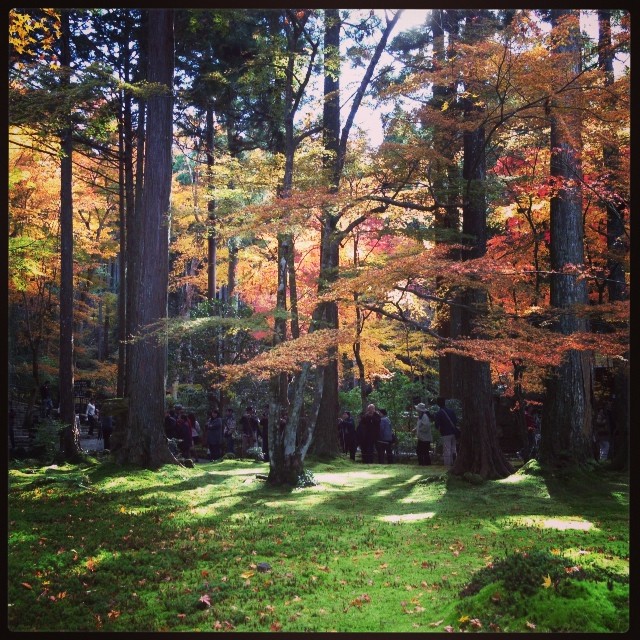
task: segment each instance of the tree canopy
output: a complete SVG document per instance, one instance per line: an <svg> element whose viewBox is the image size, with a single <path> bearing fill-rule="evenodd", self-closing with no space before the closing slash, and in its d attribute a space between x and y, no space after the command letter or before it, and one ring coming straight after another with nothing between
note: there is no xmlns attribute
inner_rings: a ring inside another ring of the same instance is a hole
<svg viewBox="0 0 640 640"><path fill-rule="evenodd" d="M412 11L335 9L175 9L170 17L174 56L157 72L160 10L86 9L12 9L9 13L9 333L10 387L35 394L44 377L55 380L60 399L70 397L74 379L90 379L102 397L139 398L140 345L159 355L144 385L157 396L153 419L126 414L139 435L122 445L121 460L153 465L138 449L162 435L161 404L200 392L202 410L268 403L273 481L289 481L303 470L305 451L337 452L333 429L342 391L357 382L363 407L374 385L400 375L420 384L422 401L439 394L460 400L467 434L474 432L473 412L489 412L476 440L462 441L462 453L480 448L482 460L462 455L453 472L499 476L510 472L483 447L495 431L492 400L503 396L517 413L528 400L546 405L542 448L548 465L587 458L600 388L583 382L602 366L614 372L619 399L628 381L630 272L630 17L627 11L432 9L408 24ZM143 313L152 275L159 278L153 312ZM620 407L621 443L628 427L628 408ZM170 150L170 170L163 174L161 156ZM157 111L171 97L169 120ZM382 141L372 142L379 118Z"/></svg>

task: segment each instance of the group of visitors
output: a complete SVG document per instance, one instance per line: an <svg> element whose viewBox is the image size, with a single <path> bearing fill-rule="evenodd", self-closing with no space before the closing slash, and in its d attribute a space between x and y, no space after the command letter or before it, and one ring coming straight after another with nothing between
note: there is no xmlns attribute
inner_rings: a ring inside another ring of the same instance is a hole
<svg viewBox="0 0 640 640"><path fill-rule="evenodd" d="M264 460L269 461L268 436L268 410L266 406L260 418L253 406L248 405L238 422L235 418L233 409L228 407L223 418L219 409L215 408L209 411L205 425L203 430L194 413L184 412L182 405L176 405L165 414L165 433L167 438L178 440L179 453L186 458L191 458L198 462L197 447L201 442L207 448L209 461L219 460L227 453L246 457L250 449L261 448Z"/></svg>
<svg viewBox="0 0 640 640"><path fill-rule="evenodd" d="M360 417L357 428L350 411L344 411L338 423L339 441L343 452L348 454L352 460L356 460L356 450L360 448L363 463L373 463L377 456L377 463L392 463L394 459L394 446L397 440L387 410L383 408L377 409L375 404L369 404ZM456 440L460 435L455 412L446 406L445 398L437 398L438 411L434 414L430 414L427 406L422 402L416 405L417 421L413 431L416 435L416 452L419 466L431 465L432 423L440 433L443 449L443 461L445 466L452 466L456 457Z"/></svg>
<svg viewBox="0 0 640 640"><path fill-rule="evenodd" d="M182 405L176 405L166 413L164 422L165 434L167 438L176 439L178 442L178 447L183 457L187 458L192 457L197 461L197 452L196 448L200 443L202 439L202 429L199 422L196 418L195 413L184 411Z"/></svg>

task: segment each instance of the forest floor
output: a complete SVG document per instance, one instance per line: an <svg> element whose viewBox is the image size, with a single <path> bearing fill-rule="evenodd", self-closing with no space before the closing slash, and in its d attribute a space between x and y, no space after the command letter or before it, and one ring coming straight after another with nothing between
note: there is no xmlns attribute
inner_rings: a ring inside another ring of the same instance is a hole
<svg viewBox="0 0 640 640"><path fill-rule="evenodd" d="M155 472L122 467L88 456L83 464L40 467L28 461L10 463L8 495L8 629L13 632L56 631L170 632L195 631L340 633L345 632L624 632L630 628L629 589L629 477L598 463L586 472L544 474L534 460L506 479L475 484L450 475L443 466L420 467L414 464L362 465L341 457L327 463L308 459L305 480L298 488L274 488L264 481L269 465L245 460L197 463L193 469L170 464Z"/></svg>

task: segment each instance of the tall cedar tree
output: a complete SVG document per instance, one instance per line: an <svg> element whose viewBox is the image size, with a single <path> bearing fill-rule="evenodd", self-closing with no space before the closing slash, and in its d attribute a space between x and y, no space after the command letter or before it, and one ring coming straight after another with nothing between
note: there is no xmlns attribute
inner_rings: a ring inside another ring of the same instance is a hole
<svg viewBox="0 0 640 640"><path fill-rule="evenodd" d="M119 424L113 436L113 452L118 463L133 463L153 470L172 459L167 444L163 426L165 391L166 348L156 330L166 317L168 273L168 235L172 161L173 55L174 46L173 23L173 10L158 9L150 12L148 19L148 49L149 55L148 80L153 88L147 102L147 139L144 162L144 184L141 197L141 207L136 213L128 248L132 296L130 322L133 332L127 360L128 410L126 424Z"/></svg>
<svg viewBox="0 0 640 640"><path fill-rule="evenodd" d="M492 479L506 477L512 473L513 469L500 448L496 426L490 366L489 362L467 357L453 356L455 364L453 368L457 375L457 386L462 403L463 414L467 417L461 440L460 452L453 465L453 473L459 475L470 472ZM487 227L485 129L482 120L483 107L476 106L471 98L462 98L462 107L465 118L472 123L476 117L479 121L475 128L463 131L463 175L464 181L462 230L465 238L471 238L468 249L463 253L463 259L480 258L486 254ZM459 329L461 335L472 335L475 316L485 313L487 302L487 295L484 289L468 287L457 295L461 315ZM479 90L468 80L465 89L470 95ZM473 42L476 36L473 30L469 30L468 41ZM456 338L453 327L450 334ZM473 21L468 15L467 23Z"/></svg>
<svg viewBox="0 0 640 640"><path fill-rule="evenodd" d="M329 180L330 189L334 192L338 191L339 175L335 175L338 162L340 144L340 33L341 25L339 9L326 9L324 13L325 22L324 41L324 94L323 117L323 143L324 149L323 166ZM339 405L338 400L338 371L337 348L333 346L329 363L318 369L323 378L323 392L316 424L312 448L314 452L320 455L336 455L339 451L337 429ZM337 267L339 259L339 239L336 234L337 218L327 206L321 220L320 270L318 290L320 294L326 286L337 278ZM338 328L338 311L336 302L328 301L318 306L313 315L319 318L318 326L329 328Z"/></svg>
<svg viewBox="0 0 640 640"><path fill-rule="evenodd" d="M550 295L551 306L559 310L556 330L566 335L587 330L587 320L578 313L575 306L587 304L586 280L580 277L578 272L584 265L584 242L581 155L582 151L581 112L565 93L549 100L548 109L551 155L550 172L560 185L550 201L551 270ZM541 442L539 460L549 466L580 464L592 459L592 388L593 352L572 349L565 354L562 362L547 381L541 428ZM564 72L560 82L578 78L581 70L581 37L579 25L579 12L574 10L551 10L551 22L555 35L554 53L557 59L557 67Z"/></svg>
<svg viewBox="0 0 640 640"><path fill-rule="evenodd" d="M628 294L626 284L624 261L625 251L625 220L626 204L621 197L611 197L606 200L607 221L606 230L608 258L607 288L610 302L625 300ZM628 428L629 421L628 406L628 390L629 372L628 361L615 361L614 390L617 401L611 415L613 440L610 451L613 467L621 469L626 468L628 464ZM613 53L611 33L611 9L598 9L599 30L598 51L598 64L605 76L605 86L609 88L614 84ZM604 144L603 157L605 175L612 177L606 181L610 193L615 193L615 181L620 170L620 153L616 144ZM612 90L610 101L615 102L615 94Z"/></svg>
<svg viewBox="0 0 640 640"><path fill-rule="evenodd" d="M60 229L60 257L61 261L60 280L60 334L59 373L60 417L65 426L63 440L65 459L75 459L80 454L79 434L75 421L73 358L73 313L74 309L73 298L74 289L73 278L73 213L72 180L73 128L70 121L71 113L67 115L68 124L60 132L61 156ZM63 11L61 15L62 36L61 41L61 54L62 84L69 89L71 78L70 24L69 11Z"/></svg>

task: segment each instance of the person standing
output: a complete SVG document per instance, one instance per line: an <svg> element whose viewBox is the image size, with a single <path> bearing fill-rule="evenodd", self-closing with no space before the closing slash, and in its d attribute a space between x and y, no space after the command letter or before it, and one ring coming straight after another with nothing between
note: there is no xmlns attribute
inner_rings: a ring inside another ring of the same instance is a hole
<svg viewBox="0 0 640 640"><path fill-rule="evenodd" d="M390 419L386 409L380 409L381 418L380 423L380 430L378 439L376 443L376 447L378 455L378 461L380 464L384 463L386 453L386 459L389 464L393 463L393 431Z"/></svg>
<svg viewBox="0 0 640 640"><path fill-rule="evenodd" d="M43 417L49 417L53 408L53 402L52 400L49 381L45 381L41 388L41 395L43 411Z"/></svg>
<svg viewBox="0 0 640 640"><path fill-rule="evenodd" d="M110 438L113 431L113 419L111 415L102 415L101 420L101 428L103 439L103 450L110 450Z"/></svg>
<svg viewBox="0 0 640 640"><path fill-rule="evenodd" d="M350 412L351 411L344 411L342 417L339 421L339 431L341 435L341 443L343 447L343 452L349 454L351 460L355 461L357 445L355 424Z"/></svg>
<svg viewBox="0 0 640 640"><path fill-rule="evenodd" d="M94 429L96 425L97 417L97 412L96 407L91 397L88 401L86 408L86 414L88 425L88 436L93 437Z"/></svg>
<svg viewBox="0 0 640 640"><path fill-rule="evenodd" d="M170 439L179 437L176 434L177 422L175 409L171 408L165 416L164 425L165 433L166 437Z"/></svg>
<svg viewBox="0 0 640 640"><path fill-rule="evenodd" d="M257 433L259 425L259 422L255 414L255 410L252 406L248 406L245 411L240 420L242 435L242 445L241 456L246 458L247 451L256 446L257 440Z"/></svg>
<svg viewBox="0 0 640 640"><path fill-rule="evenodd" d="M596 419L596 444L597 444L595 452L597 461L603 461L608 459L610 447L610 435L609 414L608 407L603 407L598 411Z"/></svg>
<svg viewBox="0 0 640 640"><path fill-rule="evenodd" d="M414 407L418 413L418 417L416 427L417 442L416 451L418 459L419 466L426 466L431 465L430 452L430 448L432 440L431 422L428 417L426 404L420 403Z"/></svg>
<svg viewBox="0 0 640 640"><path fill-rule="evenodd" d="M207 424L206 439L209 450L209 460L212 461L222 458L223 425L218 408L211 411L211 417Z"/></svg>
<svg viewBox="0 0 640 640"><path fill-rule="evenodd" d="M191 426L192 444L192 449L191 451L193 459L197 462L197 452L196 447L200 444L201 438L201 427L198 420L193 412L189 412L187 417Z"/></svg>
<svg viewBox="0 0 640 640"><path fill-rule="evenodd" d="M268 429L268 415L269 409L268 404L264 409L259 422L260 426L262 442L262 446L263 460L267 462L269 461L269 452Z"/></svg>
<svg viewBox="0 0 640 640"><path fill-rule="evenodd" d="M439 409L434 418L435 424L442 437L443 447L443 461L445 466L452 466L456 457L456 436L459 432L457 425L457 418L454 411L446 407L446 402L444 398L440 397L436 400Z"/></svg>
<svg viewBox="0 0 640 640"><path fill-rule="evenodd" d="M361 450L363 463L374 463L374 456L375 444L378 438L380 429L380 423L381 417L374 404L369 404L366 409L360 420L357 432L358 440Z"/></svg>
<svg viewBox="0 0 640 640"><path fill-rule="evenodd" d="M235 454L235 445L234 441L236 437L236 423L232 407L228 407L226 411L226 415L223 421L223 434L225 445L225 453Z"/></svg>
<svg viewBox="0 0 640 640"><path fill-rule="evenodd" d="M191 424L186 414L185 413L181 413L177 421L177 436L180 441L179 444L179 449L184 459L188 459L193 445Z"/></svg>

